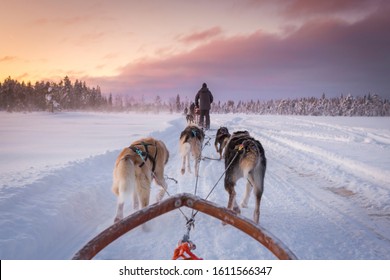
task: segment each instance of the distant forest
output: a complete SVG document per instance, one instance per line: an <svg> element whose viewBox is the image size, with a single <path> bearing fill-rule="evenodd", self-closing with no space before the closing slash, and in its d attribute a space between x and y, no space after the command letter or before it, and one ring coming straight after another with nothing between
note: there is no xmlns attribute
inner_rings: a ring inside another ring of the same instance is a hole
<svg viewBox="0 0 390 280"><path fill-rule="evenodd" d="M34 84L17 81L9 77L0 83L0 111L17 112L48 111L52 112L66 110L118 111L153 112L184 112L185 108L189 108L191 100L182 101L180 95L165 101L158 95L151 101L146 101L142 96L139 100L129 96L123 96L103 95L99 86L90 88L85 82L77 80L73 83L67 76L58 83L41 81ZM308 98L282 99L264 101L256 100L235 102L231 100L225 102L217 101L212 104L211 113L235 113L258 114L291 115L336 116L390 116L390 105L389 100L383 99L377 95L370 93L362 97L355 97L349 94L337 97L329 98L324 94L319 98L312 97Z"/></svg>

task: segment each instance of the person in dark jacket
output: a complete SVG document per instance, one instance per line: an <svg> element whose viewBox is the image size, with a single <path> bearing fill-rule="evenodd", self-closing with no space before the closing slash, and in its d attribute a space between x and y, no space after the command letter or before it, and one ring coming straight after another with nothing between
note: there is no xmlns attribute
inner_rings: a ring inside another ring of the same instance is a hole
<svg viewBox="0 0 390 280"><path fill-rule="evenodd" d="M195 104L200 110L200 115L199 126L206 129L207 131L210 127L210 116L209 111L210 113L211 104L213 101L213 96L211 92L208 88L206 83L203 83L202 87L198 92L196 95L195 100ZM205 123L204 119L206 119Z"/></svg>

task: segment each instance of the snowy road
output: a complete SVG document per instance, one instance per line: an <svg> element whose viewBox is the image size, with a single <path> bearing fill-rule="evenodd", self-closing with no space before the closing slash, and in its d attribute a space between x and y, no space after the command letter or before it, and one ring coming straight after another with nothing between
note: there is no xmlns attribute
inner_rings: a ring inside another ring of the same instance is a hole
<svg viewBox="0 0 390 280"><path fill-rule="evenodd" d="M264 196L262 200L260 224L280 239L301 259L390 259L390 118L356 118L235 115L216 115L212 114L212 130L206 133L212 138L220 125L228 127L230 131L247 130L264 145L267 158L267 167ZM142 136L151 135L164 141L171 153L165 174L178 180L178 184L168 180L170 194L185 192L193 193L196 179L193 174L180 175L180 159L178 153L178 138L185 125L184 118L178 115L147 115L62 113L54 117L48 114L16 115L0 122L3 133L0 166L0 259L68 259L89 240L113 222L116 200L110 189L113 164L121 148ZM96 259L170 259L177 242L185 232L185 219L179 211L175 210L148 223L148 231L138 228L122 237L97 255ZM195 228L191 233L191 238L197 245L196 253L205 259L274 259L273 255L249 237L230 226L223 226L217 219L198 213ZM202 160L197 195L205 198L224 171L224 161ZM208 199L223 206L228 202L222 179ZM51 157L48 163L44 152L52 142L56 143L57 162ZM203 152L204 156L217 158L212 139ZM22 130L34 147L33 152L21 140L14 142ZM255 201L252 196L248 208L242 210L242 215L251 218ZM241 180L236 187L239 200L243 194L245 182ZM62 135L49 134L56 127L61 127ZM11 129L16 124L20 126L18 132ZM157 190L153 185L152 203ZM124 213L130 213L131 206L127 205ZM183 209L189 216L190 209Z"/></svg>

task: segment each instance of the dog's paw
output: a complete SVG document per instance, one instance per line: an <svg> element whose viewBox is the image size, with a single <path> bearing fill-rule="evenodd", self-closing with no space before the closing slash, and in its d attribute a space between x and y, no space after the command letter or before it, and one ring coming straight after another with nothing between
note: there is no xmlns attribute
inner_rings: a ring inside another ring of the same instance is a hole
<svg viewBox="0 0 390 280"><path fill-rule="evenodd" d="M183 175L185 173L185 169L181 169L181 174Z"/></svg>
<svg viewBox="0 0 390 280"><path fill-rule="evenodd" d="M248 204L244 202L243 202L240 204L241 208L248 208Z"/></svg>

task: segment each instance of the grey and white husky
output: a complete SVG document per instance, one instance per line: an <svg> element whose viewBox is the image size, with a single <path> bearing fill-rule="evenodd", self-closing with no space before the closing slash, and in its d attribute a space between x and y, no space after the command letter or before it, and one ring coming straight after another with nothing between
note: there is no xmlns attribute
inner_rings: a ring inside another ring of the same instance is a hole
<svg viewBox="0 0 390 280"><path fill-rule="evenodd" d="M236 201L236 195L235 186L237 181L241 178L247 179L246 190L244 198L241 204L241 207L247 207L252 188L254 189L255 199L256 199L253 219L255 223L259 223L260 209L260 203L264 188L264 180L266 168L266 161L265 152L260 142L252 137L250 135L248 131L238 131L233 133L225 148L224 154L226 171L224 183L225 188L229 195L227 208L231 209L237 213L240 213L240 208Z"/></svg>
<svg viewBox="0 0 390 280"><path fill-rule="evenodd" d="M182 159L181 174L184 174L186 170L186 162L187 164L187 169L191 174L190 159L190 152L194 158L195 164L195 176L198 176L199 163L201 159L202 147L205 136L203 130L198 127L194 125L188 125L181 133L179 143L180 152Z"/></svg>

